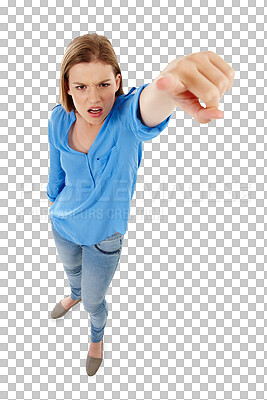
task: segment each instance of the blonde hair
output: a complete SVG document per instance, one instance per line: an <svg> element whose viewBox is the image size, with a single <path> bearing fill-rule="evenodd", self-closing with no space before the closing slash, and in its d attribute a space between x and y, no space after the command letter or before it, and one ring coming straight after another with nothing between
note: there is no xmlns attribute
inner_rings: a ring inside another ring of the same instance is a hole
<svg viewBox="0 0 267 400"><path fill-rule="evenodd" d="M87 34L74 38L67 48L64 55L61 63L59 93L59 102L67 112L71 112L71 110L76 110L71 96L67 92L69 85L69 71L72 66L82 62L87 62L98 61L112 66L115 79L117 74L121 74L121 72L115 52L109 40L104 36L95 33L91 34ZM124 94L122 83L122 76L120 82L120 86L115 95L116 97Z"/></svg>

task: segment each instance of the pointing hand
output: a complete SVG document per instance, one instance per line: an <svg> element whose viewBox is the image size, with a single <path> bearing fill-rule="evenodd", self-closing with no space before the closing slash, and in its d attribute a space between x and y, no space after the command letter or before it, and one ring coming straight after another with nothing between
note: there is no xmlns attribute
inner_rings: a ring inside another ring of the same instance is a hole
<svg viewBox="0 0 267 400"><path fill-rule="evenodd" d="M157 88L170 96L176 105L199 122L205 124L214 119L223 118L223 112L218 109L220 100L225 92L231 90L233 84L235 72L233 68L219 56L215 53L211 51L195 53L176 59L169 63L166 67L155 80ZM206 104L206 109L200 105L199 98Z"/></svg>

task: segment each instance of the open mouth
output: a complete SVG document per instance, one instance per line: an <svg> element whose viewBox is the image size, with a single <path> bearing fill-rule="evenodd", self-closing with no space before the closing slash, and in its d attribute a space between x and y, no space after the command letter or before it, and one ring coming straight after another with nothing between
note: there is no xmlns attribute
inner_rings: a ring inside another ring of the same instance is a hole
<svg viewBox="0 0 267 400"><path fill-rule="evenodd" d="M93 117L98 117L102 114L103 110L102 108L90 108L89 110L88 108L88 113Z"/></svg>

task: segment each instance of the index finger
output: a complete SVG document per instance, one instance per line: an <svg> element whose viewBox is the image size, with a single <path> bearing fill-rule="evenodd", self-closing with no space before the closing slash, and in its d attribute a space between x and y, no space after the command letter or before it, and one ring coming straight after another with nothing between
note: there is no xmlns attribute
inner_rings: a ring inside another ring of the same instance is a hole
<svg viewBox="0 0 267 400"><path fill-rule="evenodd" d="M205 104L207 108L219 108L220 93L218 89L206 76L202 74L194 63L190 63L181 61L179 65L179 78L183 84L186 88L188 90L199 99L201 99Z"/></svg>
<svg viewBox="0 0 267 400"><path fill-rule="evenodd" d="M235 71L225 60L215 53L211 51L208 51L207 54L210 61L213 64L224 73L227 77L229 81L229 85L227 87L225 91L228 91L232 89L235 73Z"/></svg>

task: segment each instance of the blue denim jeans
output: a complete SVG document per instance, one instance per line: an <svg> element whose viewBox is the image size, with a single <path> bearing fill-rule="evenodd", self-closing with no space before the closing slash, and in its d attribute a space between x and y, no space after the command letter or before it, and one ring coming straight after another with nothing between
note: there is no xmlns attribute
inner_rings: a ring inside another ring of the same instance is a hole
<svg viewBox="0 0 267 400"><path fill-rule="evenodd" d="M63 264L64 269L67 275L71 291L70 295L73 300L82 299L84 309L90 314L91 332L91 342L97 343L103 339L108 313L108 307L105 296L118 265L120 258L124 236L119 233L115 233L104 240L94 245L89 246L76 244L62 237L55 229L52 223L52 231L58 254Z"/></svg>

